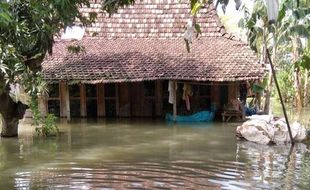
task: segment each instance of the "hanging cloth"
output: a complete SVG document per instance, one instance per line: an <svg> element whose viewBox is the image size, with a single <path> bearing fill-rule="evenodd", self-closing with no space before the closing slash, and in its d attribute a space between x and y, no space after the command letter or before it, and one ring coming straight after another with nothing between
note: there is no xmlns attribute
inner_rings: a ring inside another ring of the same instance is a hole
<svg viewBox="0 0 310 190"><path fill-rule="evenodd" d="M175 87L173 81L171 81L169 80L168 86L169 98L168 102L171 104L173 104L176 97L175 96L174 90L177 90L177 85L175 82Z"/></svg>
<svg viewBox="0 0 310 190"><path fill-rule="evenodd" d="M185 100L187 110L190 111L190 96L194 95L193 94L191 85L190 85L186 83L184 83L183 90L183 94L182 99Z"/></svg>

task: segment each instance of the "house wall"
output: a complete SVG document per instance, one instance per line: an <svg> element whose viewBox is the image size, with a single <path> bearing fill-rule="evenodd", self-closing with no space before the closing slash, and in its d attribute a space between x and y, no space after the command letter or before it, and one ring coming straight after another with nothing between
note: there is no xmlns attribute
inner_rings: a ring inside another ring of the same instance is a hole
<svg viewBox="0 0 310 190"><path fill-rule="evenodd" d="M70 119L72 117L153 117L161 117L167 112L172 112L173 105L168 103L168 81L152 81L148 82L121 83L117 84L97 84L91 85L87 84L79 84L73 88L70 84L70 86L63 82L53 86L54 90L55 91L59 90L59 92L41 101L41 108L53 113L61 117L66 117ZM224 96L228 100L235 98L238 98L239 84L237 83L230 83L226 84L218 83L209 84L205 83L193 83L192 86L194 95L190 98L191 106L191 110L187 110L185 102L182 98L183 92L183 83L178 82L177 99L177 114L188 114L207 109L213 104L220 110L225 102L222 100ZM74 94L71 89L75 89ZM57 107L59 104L59 110Z"/></svg>

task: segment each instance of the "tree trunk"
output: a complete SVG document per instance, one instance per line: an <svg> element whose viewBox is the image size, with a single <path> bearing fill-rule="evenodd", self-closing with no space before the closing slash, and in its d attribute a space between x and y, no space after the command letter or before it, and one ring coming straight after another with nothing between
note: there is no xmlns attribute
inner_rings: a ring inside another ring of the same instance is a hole
<svg viewBox="0 0 310 190"><path fill-rule="evenodd" d="M19 120L15 118L2 118L2 124L1 137L17 137L18 135L18 126Z"/></svg>
<svg viewBox="0 0 310 190"><path fill-rule="evenodd" d="M270 106L271 102L271 95L273 83L272 72L270 68L269 70L268 79L268 83L267 88L265 94L265 98L264 113L266 114L270 114L271 112Z"/></svg>
<svg viewBox="0 0 310 190"><path fill-rule="evenodd" d="M295 102L297 110L300 111L302 108L302 94L301 90L300 73L300 69L297 67L294 71L294 80L295 96Z"/></svg>
<svg viewBox="0 0 310 190"><path fill-rule="evenodd" d="M19 119L22 119L28 106L23 104L20 102L15 103L9 95L9 91L10 90L6 89L0 95L1 104L0 109L0 113L2 117L2 125L1 136L4 137L17 137L18 135L18 129Z"/></svg>
<svg viewBox="0 0 310 190"><path fill-rule="evenodd" d="M306 107L308 103L308 77L309 73L308 69L305 69L304 78L304 82L303 97L303 103L304 107Z"/></svg>
<svg viewBox="0 0 310 190"><path fill-rule="evenodd" d="M301 111L302 107L302 93L301 89L302 89L300 77L300 69L299 65L296 65L295 64L294 75L294 80L295 98L295 105L297 109L298 112ZM299 56L298 49L297 41L296 37L294 37L292 38L293 44L293 62L296 64L296 60L297 61Z"/></svg>
<svg viewBox="0 0 310 190"><path fill-rule="evenodd" d="M267 55L267 36L268 36L266 27L264 27L263 34L263 49L262 58L264 63L268 68L268 82L267 87L265 91L265 101L264 108L263 112L266 114L271 114L271 107L270 109L271 101L271 97L273 82L273 76L270 63L269 63ZM276 47L274 44L272 55L272 61L274 62L275 59ZM273 38L274 42L275 40L275 35Z"/></svg>

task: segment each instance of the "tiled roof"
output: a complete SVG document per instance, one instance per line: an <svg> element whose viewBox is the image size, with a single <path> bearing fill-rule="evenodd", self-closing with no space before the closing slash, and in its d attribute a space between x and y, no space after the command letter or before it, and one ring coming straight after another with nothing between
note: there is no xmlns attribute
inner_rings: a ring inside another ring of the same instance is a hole
<svg viewBox="0 0 310 190"><path fill-rule="evenodd" d="M130 39L118 39L86 38L78 42L59 42L54 45L54 54L43 63L43 72L46 79L51 82L62 81L89 83L112 82L129 82L149 80L164 79L203 81L237 81L255 79L261 78L263 74L262 68L253 52L242 42L220 37L207 37L194 41L191 53L187 53L183 39L150 39L146 38ZM84 53L74 54L68 52L67 47L71 44L79 44L86 48Z"/></svg>
<svg viewBox="0 0 310 190"><path fill-rule="evenodd" d="M90 12L98 12L97 18L97 22L86 28L86 31L90 37L94 34L99 37L110 38L178 38L183 37L184 27L191 18L189 0L142 0L144 1L137 0L134 5L119 9L118 12L109 17L108 13L100 13L100 4L93 3L90 8L83 8L82 12L86 14ZM221 22L213 5L206 5L208 6L200 10L196 20L201 26L202 36L221 36L225 34L228 36Z"/></svg>
<svg viewBox="0 0 310 190"><path fill-rule="evenodd" d="M52 56L48 56L43 65L43 72L46 79L51 82L61 81L91 83L110 82L137 81L163 79L190 80L199 81L235 81L257 79L263 77L263 69L259 63L257 58L247 45L234 39L226 33L224 28L219 21L216 11L212 5L202 9L196 20L201 24L202 36L192 44L191 53L187 53L183 39L184 27L190 18L188 0L145 0L137 1L135 5L120 10L109 18L108 15L102 13L98 15L98 22L87 28L88 35L80 42L58 41L54 46ZM76 55L68 52L66 47L73 44L78 44L85 47L85 52ZM94 11L99 12L99 4L93 4L91 9L85 8L81 11L85 13ZM94 32L98 33L96 37L92 37Z"/></svg>

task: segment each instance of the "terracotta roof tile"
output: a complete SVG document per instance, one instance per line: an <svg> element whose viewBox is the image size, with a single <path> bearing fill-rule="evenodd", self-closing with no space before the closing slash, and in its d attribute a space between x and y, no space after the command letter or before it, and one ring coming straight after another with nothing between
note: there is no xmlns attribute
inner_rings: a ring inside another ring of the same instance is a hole
<svg viewBox="0 0 310 190"><path fill-rule="evenodd" d="M239 41L233 40L233 37L227 34L218 17L216 11L212 5L202 9L196 20L201 24L202 34L200 39L195 41L191 48L191 53L187 53L183 39L184 27L190 18L188 0L143 0L142 2L137 1L135 5L120 10L109 18L107 14L102 13L98 14L98 22L87 28L88 36L79 42L58 41L54 47L53 55L47 57L43 64L43 72L46 79L51 82L63 81L89 83L135 81L166 79L205 81L237 81L261 78L263 74L263 69L259 63L257 58L247 45ZM66 50L69 44L77 44L85 47L86 53L71 54ZM88 13L94 11L99 12L100 4L93 4L91 8L84 8L81 12ZM91 37L94 32L98 32L97 37Z"/></svg>
<svg viewBox="0 0 310 190"><path fill-rule="evenodd" d="M102 13L100 9L100 4L93 4L91 8L84 8L80 10L85 14L92 12L97 12L97 22L86 28L86 30L89 36L91 36L95 33L97 33L98 37L111 38L166 38L166 37L173 38L178 38L183 36L184 31L184 27L190 18L191 18L188 0L166 0L162 1L154 0L144 0L142 1L136 1L134 5L119 9L118 12L109 17L108 13ZM222 36L225 31L222 25L219 21L219 18L213 5L210 5L205 8L203 8L197 16L197 22L201 23L202 36Z"/></svg>
<svg viewBox="0 0 310 190"><path fill-rule="evenodd" d="M256 57L249 47L242 42L220 37L206 37L196 40L193 44L191 53L187 53L183 39L154 39L150 38L122 39L86 38L78 42L57 42L54 47L54 55L48 57L43 64L43 72L45 77L48 81L53 82L61 80L66 81L88 83L137 81L163 79L189 80L200 81L235 81L257 79L263 77L263 70ZM74 54L67 52L67 46L71 44L81 45L86 48L84 53Z"/></svg>

